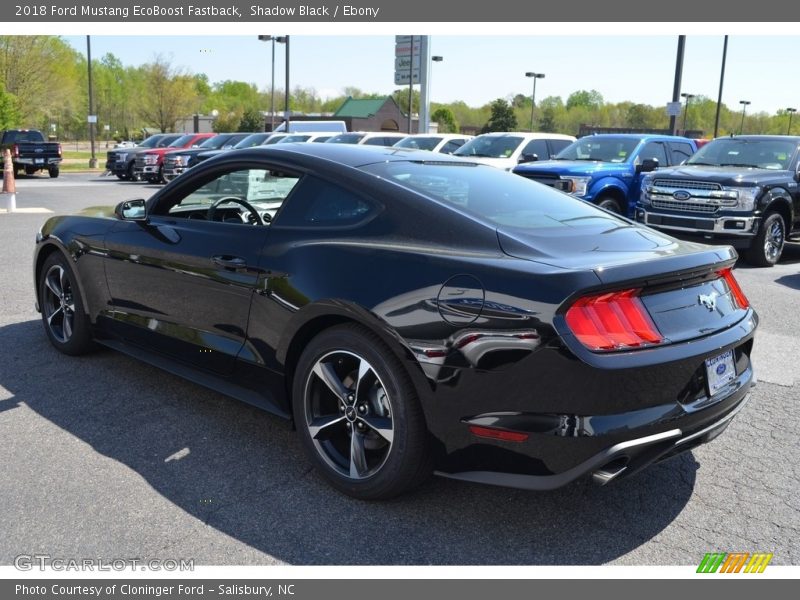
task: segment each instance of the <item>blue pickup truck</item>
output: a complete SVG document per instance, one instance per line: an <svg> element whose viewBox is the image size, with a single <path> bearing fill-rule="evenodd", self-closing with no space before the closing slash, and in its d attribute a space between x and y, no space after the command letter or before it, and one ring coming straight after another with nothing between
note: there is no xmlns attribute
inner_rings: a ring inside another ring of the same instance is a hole
<svg viewBox="0 0 800 600"><path fill-rule="evenodd" d="M643 134L598 134L584 137L576 141L557 154L552 160L521 164L514 169L514 173L568 193L606 209L624 215L632 216L639 198L642 174L666 166L678 165L690 157L697 149L695 141L684 137Z"/></svg>

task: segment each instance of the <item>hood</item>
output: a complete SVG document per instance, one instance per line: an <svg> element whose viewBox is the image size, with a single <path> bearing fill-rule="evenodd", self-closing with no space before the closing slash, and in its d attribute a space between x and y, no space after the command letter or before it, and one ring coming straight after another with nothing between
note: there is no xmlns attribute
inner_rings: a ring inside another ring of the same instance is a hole
<svg viewBox="0 0 800 600"><path fill-rule="evenodd" d="M210 150L202 149L205 151L198 152L200 158L204 160L223 153L230 151L232 148L228 149L224 149Z"/></svg>
<svg viewBox="0 0 800 600"><path fill-rule="evenodd" d="M618 217L598 211L597 216L586 220L574 227L557 227L528 230L506 227L497 228L498 240L503 252L511 256L570 270L593 270L602 283L612 283L626 279L659 275L667 272L689 270L736 258L735 252L729 246L715 247L678 240L660 232Z"/></svg>
<svg viewBox="0 0 800 600"><path fill-rule="evenodd" d="M97 218L105 218L116 219L116 217L113 206L95 206L91 207L87 207L76 213L77 215L81 216Z"/></svg>
<svg viewBox="0 0 800 600"><path fill-rule="evenodd" d="M583 161L552 160L548 161L540 161L523 164L514 169L514 172L524 176L531 177L538 175L559 175L590 176L599 173L608 173L629 172L633 169L629 163L614 163L594 161Z"/></svg>
<svg viewBox="0 0 800 600"><path fill-rule="evenodd" d="M701 180L716 183L723 185L740 186L767 184L773 182L784 182L788 179L793 179L793 175L790 171L769 169L734 167L681 165L676 167L660 168L649 175L652 179L667 178L677 178L691 180Z"/></svg>
<svg viewBox="0 0 800 600"><path fill-rule="evenodd" d="M454 155L467 161L486 165L505 170L513 169L518 164L516 160L509 158L478 157L466 155Z"/></svg>

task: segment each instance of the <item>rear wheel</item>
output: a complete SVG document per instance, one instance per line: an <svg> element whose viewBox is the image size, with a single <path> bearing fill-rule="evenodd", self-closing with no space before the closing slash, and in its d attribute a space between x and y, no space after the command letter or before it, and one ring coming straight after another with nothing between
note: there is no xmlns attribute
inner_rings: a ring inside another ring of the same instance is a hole
<svg viewBox="0 0 800 600"><path fill-rule="evenodd" d="M51 179L52 178L56 178L59 176L60 170L58 166L53 166L48 168L48 173Z"/></svg>
<svg viewBox="0 0 800 600"><path fill-rule="evenodd" d="M761 267L772 267L778 262L782 253L785 241L785 224L780 214L772 212L766 215L750 247L746 253L746 258L749 263Z"/></svg>
<svg viewBox="0 0 800 600"><path fill-rule="evenodd" d="M84 309L78 289L75 274L64 255L59 252L54 252L46 260L39 274L39 301L43 324L48 337L55 348L64 354L79 355L88 352L92 347L89 321Z"/></svg>
<svg viewBox="0 0 800 600"><path fill-rule="evenodd" d="M617 214L622 214L622 211L618 201L613 198L608 197L604 197L597 200L597 205L602 208L608 210Z"/></svg>
<svg viewBox="0 0 800 600"><path fill-rule="evenodd" d="M399 361L376 335L357 325L342 325L323 331L309 343L298 362L293 383L293 409L295 422L303 444L312 462L333 487L351 496L361 499L387 499L407 491L416 486L430 474L431 466L427 444L427 431L421 408L412 384Z"/></svg>

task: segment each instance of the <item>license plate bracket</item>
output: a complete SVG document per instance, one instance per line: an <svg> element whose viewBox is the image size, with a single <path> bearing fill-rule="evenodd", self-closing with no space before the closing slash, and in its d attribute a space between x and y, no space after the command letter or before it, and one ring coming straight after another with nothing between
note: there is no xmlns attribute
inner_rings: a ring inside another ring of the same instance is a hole
<svg viewBox="0 0 800 600"><path fill-rule="evenodd" d="M733 350L729 350L726 352L705 360L705 364L709 396L714 396L727 386L731 382L735 379L736 375Z"/></svg>

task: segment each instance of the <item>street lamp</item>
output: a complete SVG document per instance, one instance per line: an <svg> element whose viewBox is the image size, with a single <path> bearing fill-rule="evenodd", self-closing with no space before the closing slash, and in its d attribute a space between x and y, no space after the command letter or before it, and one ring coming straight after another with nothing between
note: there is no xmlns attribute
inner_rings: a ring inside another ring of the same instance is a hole
<svg viewBox="0 0 800 600"><path fill-rule="evenodd" d="M688 109L691 99L695 97L695 94L685 93L681 93L681 97L686 99L684 112L683 129L683 135L686 136L687 119L688 113Z"/></svg>
<svg viewBox="0 0 800 600"><path fill-rule="evenodd" d="M544 78L546 74L542 73L526 72L525 76L533 79L532 104L531 110L530 127L530 131L533 132L534 110L535 105L536 83L537 79Z"/></svg>
<svg viewBox="0 0 800 600"><path fill-rule="evenodd" d="M432 68L428 76L428 91L427 89L428 108L426 109L428 113L428 121L426 124L427 129L426 129L425 133L429 133L430 115L430 110L429 106L432 95ZM432 62L437 63L441 62L444 60L443 56L437 56L432 56L431 59Z"/></svg>
<svg viewBox="0 0 800 600"><path fill-rule="evenodd" d="M259 35L258 40L266 42L271 42L272 49L271 56L271 96L270 121L271 131L274 130L274 119L275 109L274 105L275 83L275 43L287 43L288 39L288 36Z"/></svg>
<svg viewBox="0 0 800 600"><path fill-rule="evenodd" d="M786 108L786 112L788 112L790 116L789 118L789 122L787 131L787 135L791 135L791 130L792 118L794 113L797 112L797 108Z"/></svg>
<svg viewBox="0 0 800 600"><path fill-rule="evenodd" d="M743 106L742 111L742 115L739 134L741 135L743 132L743 128L744 120L745 116L746 106L751 104L751 101L745 100L740 100L739 103Z"/></svg>

